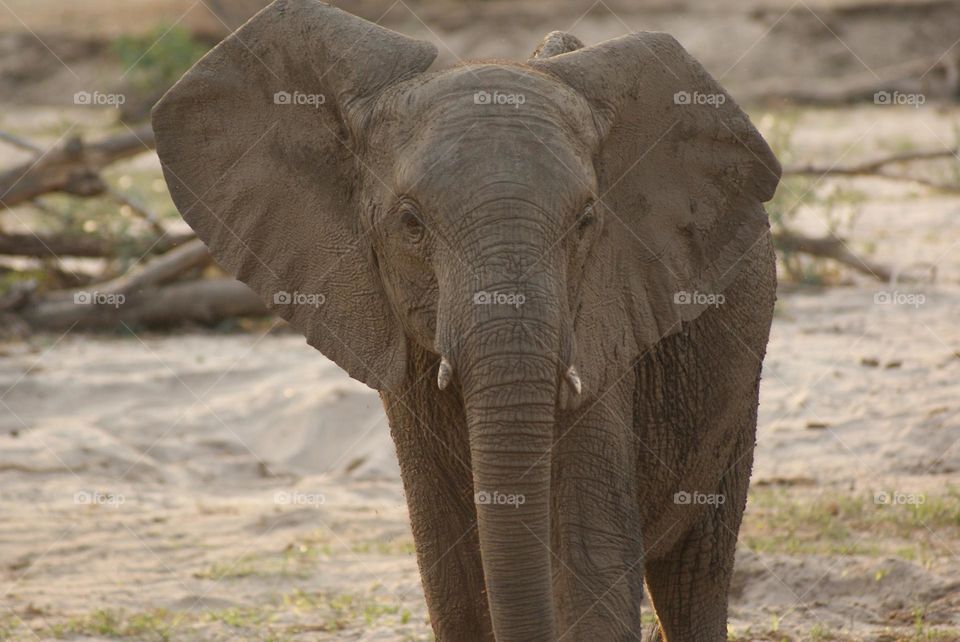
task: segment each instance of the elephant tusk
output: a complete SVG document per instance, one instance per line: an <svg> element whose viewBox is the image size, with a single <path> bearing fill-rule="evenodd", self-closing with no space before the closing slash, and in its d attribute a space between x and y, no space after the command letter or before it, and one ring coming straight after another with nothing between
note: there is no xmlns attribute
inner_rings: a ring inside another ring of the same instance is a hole
<svg viewBox="0 0 960 642"><path fill-rule="evenodd" d="M565 374L566 379L571 388L576 395L582 394L582 385L580 377L574 365L571 365L567 370Z"/></svg>
<svg viewBox="0 0 960 642"><path fill-rule="evenodd" d="M440 390L444 390L448 385L452 376L452 368L446 357L442 357L440 363L438 372L437 385Z"/></svg>

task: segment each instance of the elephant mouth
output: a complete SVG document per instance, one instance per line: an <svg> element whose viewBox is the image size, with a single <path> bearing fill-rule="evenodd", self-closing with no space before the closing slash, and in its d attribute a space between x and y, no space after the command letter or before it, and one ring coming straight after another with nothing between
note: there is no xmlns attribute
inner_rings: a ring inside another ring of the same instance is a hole
<svg viewBox="0 0 960 642"><path fill-rule="evenodd" d="M441 356L440 362L438 366L437 384L440 391L445 390L453 378L453 367L446 356ZM582 392L582 382L577 368L573 365L569 365L565 370L563 376L566 384L573 395L578 397Z"/></svg>

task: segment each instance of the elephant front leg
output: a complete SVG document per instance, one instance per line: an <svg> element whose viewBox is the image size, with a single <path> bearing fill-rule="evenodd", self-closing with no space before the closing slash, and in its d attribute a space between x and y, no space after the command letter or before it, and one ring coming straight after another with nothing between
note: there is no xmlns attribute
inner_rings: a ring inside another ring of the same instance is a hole
<svg viewBox="0 0 960 642"><path fill-rule="evenodd" d="M722 642L727 639L727 615L728 593L733 570L737 538L747 494L754 447L753 430L745 430L738 436L729 464L717 488L715 496L724 498L722 503L690 508L701 513L691 528L674 549L659 559L647 561L646 582L659 620L660 636L653 639L659 642ZM755 415L747 421L756 422Z"/></svg>
<svg viewBox="0 0 960 642"><path fill-rule="evenodd" d="M586 400L580 410L570 413L559 423L557 439L552 452L553 517L552 540L555 600L557 609L558 631L564 640L639 640L641 636L640 610L643 593L643 549L637 499L636 457L637 447L632 432L632 416L629 403L632 393L632 378L627 376L598 400Z"/></svg>
<svg viewBox="0 0 960 642"><path fill-rule="evenodd" d="M427 403L416 392L403 398L384 397L401 471L424 593L436 639L441 642L494 640L486 597L478 537L469 451L466 441L466 429L453 404L445 404L443 399ZM440 396L439 391L424 389L418 393L427 396Z"/></svg>

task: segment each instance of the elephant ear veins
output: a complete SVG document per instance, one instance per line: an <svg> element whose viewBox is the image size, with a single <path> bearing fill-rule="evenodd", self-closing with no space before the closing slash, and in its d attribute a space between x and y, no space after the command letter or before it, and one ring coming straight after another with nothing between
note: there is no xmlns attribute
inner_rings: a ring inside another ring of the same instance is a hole
<svg viewBox="0 0 960 642"><path fill-rule="evenodd" d="M614 247L615 260L596 259L587 270L578 326L615 328L618 323L634 327L632 357L652 346L722 299L722 293L745 263L741 259L769 233L769 223L762 203L772 198L782 171L773 153L742 110L705 69L668 34L640 32L550 58L529 60L529 66L557 77L581 93L593 108L602 140L597 157L598 181L606 216L606 242ZM610 307L617 307L624 316L616 319Z"/></svg>
<svg viewBox="0 0 960 642"><path fill-rule="evenodd" d="M405 358L405 339L381 288L352 187L358 172L355 150L373 98L386 87L425 70L437 55L433 45L410 39L313 0L277 0L206 55L165 95L152 112L158 152L173 199L184 218L208 246L218 263L242 280L313 345L359 380L377 389L388 389L402 380Z"/></svg>

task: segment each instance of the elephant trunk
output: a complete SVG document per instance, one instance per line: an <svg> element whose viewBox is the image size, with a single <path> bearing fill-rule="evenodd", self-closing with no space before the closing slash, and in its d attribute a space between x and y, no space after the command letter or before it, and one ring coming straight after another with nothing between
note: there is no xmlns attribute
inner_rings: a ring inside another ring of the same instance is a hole
<svg viewBox="0 0 960 642"><path fill-rule="evenodd" d="M556 353L537 344L558 345L556 326L529 320L501 319L483 321L472 336L458 372L461 377L469 436L483 568L494 632L498 641L556 640L551 580L550 525L550 492L551 450L560 373ZM526 332L537 334L538 340L523 339Z"/></svg>

